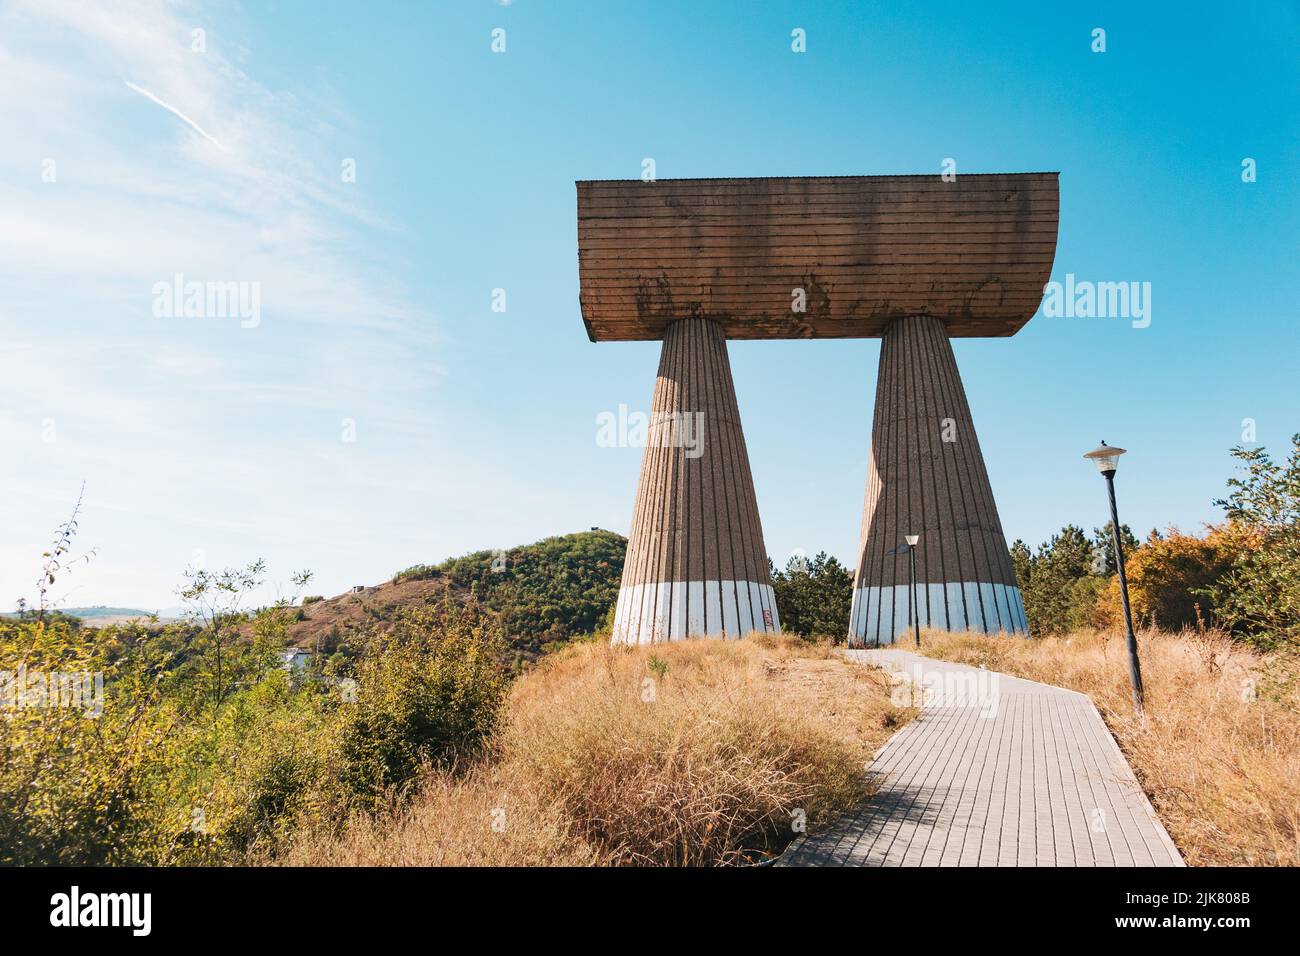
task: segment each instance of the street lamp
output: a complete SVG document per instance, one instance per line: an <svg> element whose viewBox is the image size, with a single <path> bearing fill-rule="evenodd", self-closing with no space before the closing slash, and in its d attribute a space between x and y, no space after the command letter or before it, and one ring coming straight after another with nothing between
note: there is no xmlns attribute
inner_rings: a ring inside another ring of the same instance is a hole
<svg viewBox="0 0 1300 956"><path fill-rule="evenodd" d="M1122 547L1114 487L1114 480L1119 456L1125 453L1125 449L1109 446L1103 441L1098 448L1086 453L1084 457L1092 460L1107 482L1112 523L1113 542L1127 633L1127 643L1129 659L1129 669L1135 710L1140 719L1144 719L1144 694L1140 670L1137 645L1132 620L1125 568L1125 561Z"/></svg>
<svg viewBox="0 0 1300 956"><path fill-rule="evenodd" d="M911 597L910 608L912 621L914 628L914 636L915 644L919 649L920 645L919 610L917 604L916 579L915 550L919 540L919 535L911 534L903 536L908 548L910 563L910 575Z"/></svg>

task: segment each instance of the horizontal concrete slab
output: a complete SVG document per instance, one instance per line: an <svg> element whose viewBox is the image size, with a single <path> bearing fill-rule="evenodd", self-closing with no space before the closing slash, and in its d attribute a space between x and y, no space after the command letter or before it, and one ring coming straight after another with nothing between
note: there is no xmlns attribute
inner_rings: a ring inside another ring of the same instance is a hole
<svg viewBox="0 0 1300 956"><path fill-rule="evenodd" d="M588 335L594 341L661 339L669 323L687 316L713 319L729 339L879 337L892 319L919 314L941 317L950 336L1007 336L1015 333L1037 310L1054 261L1058 223L1058 173L960 174L948 182L939 175L585 181L577 183L580 300Z"/></svg>

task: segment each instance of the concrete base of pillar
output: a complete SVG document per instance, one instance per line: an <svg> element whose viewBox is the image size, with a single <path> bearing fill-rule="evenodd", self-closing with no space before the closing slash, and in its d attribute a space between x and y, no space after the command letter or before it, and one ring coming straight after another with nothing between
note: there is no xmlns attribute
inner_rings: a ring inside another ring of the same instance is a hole
<svg viewBox="0 0 1300 956"><path fill-rule="evenodd" d="M774 632L780 629L773 589L768 583L725 581L666 582L653 585L631 585L620 589L613 636L613 643L652 643L698 636L738 638L753 632Z"/></svg>
<svg viewBox="0 0 1300 956"><path fill-rule="evenodd" d="M971 631L990 634L1003 633L1022 634L1028 631L1020 588L999 583L968 582L918 583L916 589L919 619L922 629L931 628L948 631ZM912 629L910 585L898 585L890 587L857 588L854 592L850 628L851 646L874 646L909 640Z"/></svg>

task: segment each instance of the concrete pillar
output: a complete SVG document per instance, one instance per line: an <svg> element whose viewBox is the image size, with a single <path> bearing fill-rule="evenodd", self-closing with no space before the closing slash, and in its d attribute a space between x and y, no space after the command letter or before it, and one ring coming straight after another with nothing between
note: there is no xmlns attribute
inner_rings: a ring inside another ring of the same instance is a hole
<svg viewBox="0 0 1300 956"><path fill-rule="evenodd" d="M723 333L714 321L693 318L675 321L666 329L652 402L651 417L613 629L613 643L646 643L702 636L737 638L755 631L778 632L779 624L751 475Z"/></svg>
<svg viewBox="0 0 1300 956"><path fill-rule="evenodd" d="M891 322L882 340L869 469L849 630L850 645L889 644L907 637L911 597L905 534L920 534L916 556L917 602L921 627L958 631L1027 633L1024 608L956 363L943 321L929 316L913 316Z"/></svg>

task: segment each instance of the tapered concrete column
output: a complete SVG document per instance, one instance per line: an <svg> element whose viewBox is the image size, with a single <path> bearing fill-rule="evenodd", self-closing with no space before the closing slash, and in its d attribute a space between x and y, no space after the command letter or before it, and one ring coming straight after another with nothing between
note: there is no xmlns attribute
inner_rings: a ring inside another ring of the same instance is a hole
<svg viewBox="0 0 1300 956"><path fill-rule="evenodd" d="M915 316L893 321L883 336L872 436L872 444L849 632L851 645L888 644L907 636L911 598L909 563L904 534L921 535L916 555L917 603L921 626L956 631L1027 632L1024 609L964 391L944 323L933 317Z"/></svg>
<svg viewBox="0 0 1300 956"><path fill-rule="evenodd" d="M736 638L755 631L779 632L779 623L724 336L714 321L684 318L666 327L652 403L651 418L613 630L613 643L646 643L700 636Z"/></svg>

